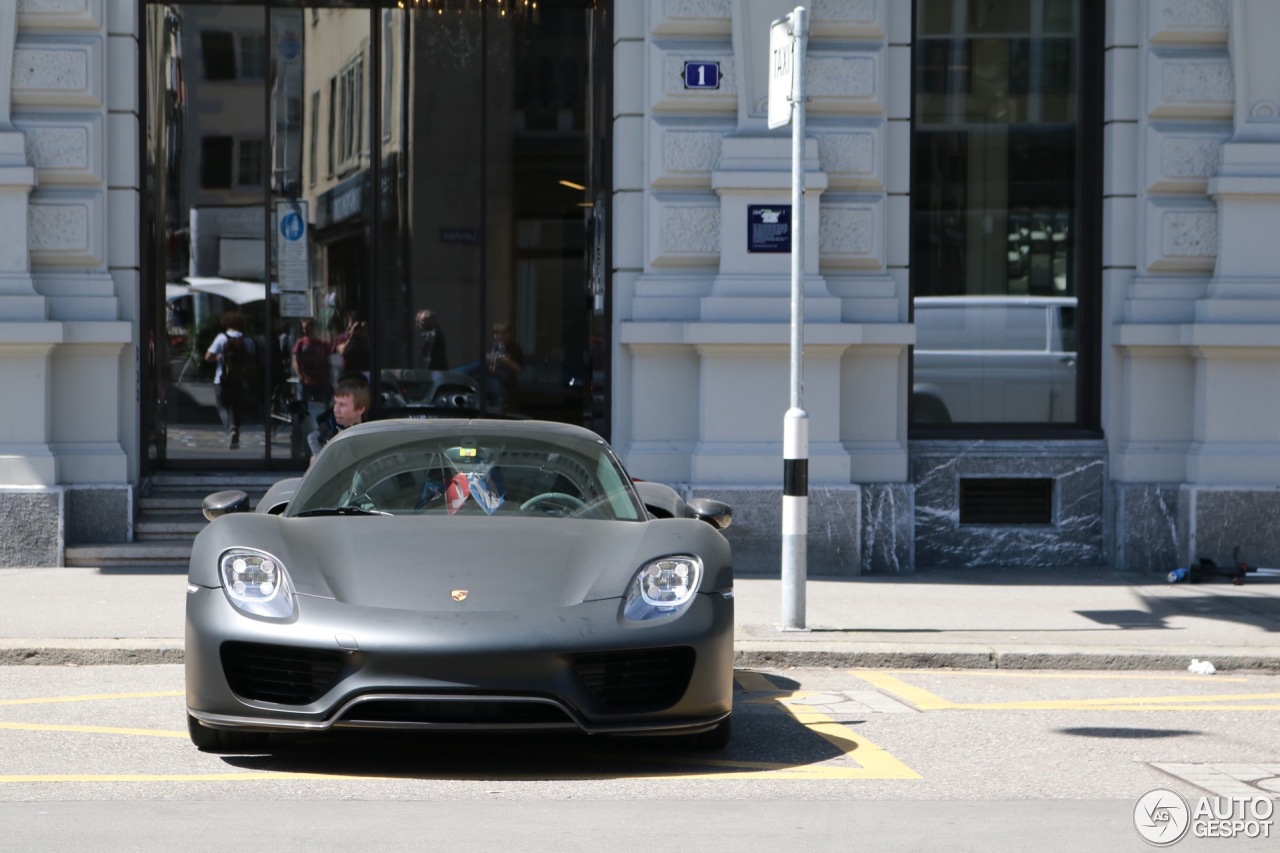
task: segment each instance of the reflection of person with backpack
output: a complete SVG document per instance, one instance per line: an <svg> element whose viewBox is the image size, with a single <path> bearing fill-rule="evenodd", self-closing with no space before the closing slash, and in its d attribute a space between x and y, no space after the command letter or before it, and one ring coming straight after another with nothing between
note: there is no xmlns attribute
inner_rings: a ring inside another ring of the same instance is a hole
<svg viewBox="0 0 1280 853"><path fill-rule="evenodd" d="M216 361L217 365L214 380L216 405L224 427L229 433L229 449L237 449L239 445L242 404L251 374L256 364L254 342L242 333L240 315L236 310L225 312L223 319L224 332L217 335L205 355L205 361Z"/></svg>

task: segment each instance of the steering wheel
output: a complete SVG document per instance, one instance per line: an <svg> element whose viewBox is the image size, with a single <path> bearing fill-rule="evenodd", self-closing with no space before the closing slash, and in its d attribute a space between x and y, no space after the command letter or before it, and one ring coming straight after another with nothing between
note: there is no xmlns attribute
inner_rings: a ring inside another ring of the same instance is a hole
<svg viewBox="0 0 1280 853"><path fill-rule="evenodd" d="M586 502L572 495L566 493L553 491L539 494L523 502L520 507L521 512L528 513L540 512L549 515L563 516L586 509Z"/></svg>

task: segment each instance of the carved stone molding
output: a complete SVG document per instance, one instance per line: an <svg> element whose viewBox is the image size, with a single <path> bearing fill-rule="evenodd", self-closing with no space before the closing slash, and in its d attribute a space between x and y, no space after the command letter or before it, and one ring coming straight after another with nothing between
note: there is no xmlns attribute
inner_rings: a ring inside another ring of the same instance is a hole
<svg viewBox="0 0 1280 853"><path fill-rule="evenodd" d="M704 201L699 197L681 198L665 194L656 194L649 201L649 244L651 248L648 264L657 267L686 266L713 266L718 263L721 250L721 207L718 200L708 199Z"/></svg>
<svg viewBox="0 0 1280 853"><path fill-rule="evenodd" d="M79 184L101 185L106 179L104 160L105 140L104 121L101 115L56 116L28 113L15 116L15 123L24 132L27 161L36 168L40 186Z"/></svg>
<svg viewBox="0 0 1280 853"><path fill-rule="evenodd" d="M95 38L65 38L32 37L19 40L13 56L13 104L46 107L102 107L105 102L105 48L102 40Z"/></svg>
<svg viewBox="0 0 1280 853"><path fill-rule="evenodd" d="M1148 37L1153 44L1164 43L1198 43L1211 44L1226 42L1231 15L1231 0L1149 0Z"/></svg>
<svg viewBox="0 0 1280 853"><path fill-rule="evenodd" d="M841 130L828 130L819 125L812 124L808 126L809 134L817 141L820 169L828 175L830 189L854 189L858 190L881 189L884 183L884 124L857 129L848 129L842 124Z"/></svg>
<svg viewBox="0 0 1280 853"><path fill-rule="evenodd" d="M823 268L852 268L877 269L883 266L878 250L879 242L878 213L876 207L866 204L835 204L822 204L820 209L819 226L819 250L821 254Z"/></svg>
<svg viewBox="0 0 1280 853"><path fill-rule="evenodd" d="M652 34L663 36L728 36L731 29L732 5L731 0L665 0L660 4L650 4L650 26Z"/></svg>
<svg viewBox="0 0 1280 853"><path fill-rule="evenodd" d="M695 124L682 121L658 120L649 123L649 151L654 153L649 159L649 184L655 187L710 187L711 175L719 160L722 138L734 128L727 126L716 127L702 122Z"/></svg>
<svg viewBox="0 0 1280 853"><path fill-rule="evenodd" d="M1230 136L1230 130L1224 123L1212 126L1188 124L1170 124L1154 123L1147 126L1147 191L1155 193L1201 194L1206 192L1209 179L1218 173L1221 159L1221 148Z"/></svg>
<svg viewBox="0 0 1280 853"><path fill-rule="evenodd" d="M32 266L74 266L100 268L106 265L105 242L101 227L105 221L105 201L101 193L92 192L60 193L41 193L32 196L28 212L29 244Z"/></svg>
<svg viewBox="0 0 1280 853"><path fill-rule="evenodd" d="M1216 206L1211 202L1197 203L1191 200L1175 200L1149 199L1146 210L1146 247L1147 269L1152 272L1212 273L1218 251L1218 214Z"/></svg>
<svg viewBox="0 0 1280 853"><path fill-rule="evenodd" d="M17 0L16 7L19 26L26 30L38 29L45 30L98 30L103 25L104 0ZM114 4L120 0L111 0Z"/></svg>
<svg viewBox="0 0 1280 853"><path fill-rule="evenodd" d="M811 0L810 30L813 35L819 38L836 38L870 40L882 39L886 36L885 13L885 2L900 2L900 0ZM796 5L804 5L798 1Z"/></svg>

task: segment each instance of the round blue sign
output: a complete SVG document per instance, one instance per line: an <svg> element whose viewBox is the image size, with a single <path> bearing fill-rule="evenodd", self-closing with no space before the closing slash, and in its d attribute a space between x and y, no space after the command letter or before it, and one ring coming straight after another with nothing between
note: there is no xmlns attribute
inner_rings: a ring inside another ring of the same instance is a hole
<svg viewBox="0 0 1280 853"><path fill-rule="evenodd" d="M302 238L305 228L305 224L297 212L288 212L280 219L280 232L284 239L291 241L296 241Z"/></svg>

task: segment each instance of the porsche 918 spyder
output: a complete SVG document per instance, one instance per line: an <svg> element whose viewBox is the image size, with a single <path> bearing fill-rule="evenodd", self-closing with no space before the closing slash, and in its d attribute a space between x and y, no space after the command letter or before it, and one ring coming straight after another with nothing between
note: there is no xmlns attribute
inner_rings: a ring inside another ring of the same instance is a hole
<svg viewBox="0 0 1280 853"><path fill-rule="evenodd" d="M729 506L706 498L683 499L666 485L632 481L604 439L581 427L534 421L404 419L361 424L343 431L326 446L303 477L279 482L252 508L244 491L218 492L203 501L209 523L194 540L187 586L185 660L188 730L195 745L205 751L244 752L267 748L269 735L346 729L531 731L565 729L594 734L685 734L678 742L702 748L721 748L731 735L734 581L729 544L721 532L732 520Z"/></svg>

